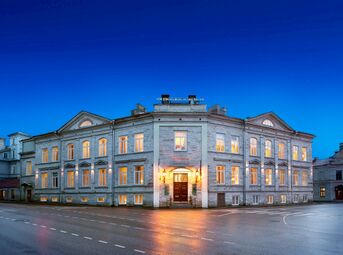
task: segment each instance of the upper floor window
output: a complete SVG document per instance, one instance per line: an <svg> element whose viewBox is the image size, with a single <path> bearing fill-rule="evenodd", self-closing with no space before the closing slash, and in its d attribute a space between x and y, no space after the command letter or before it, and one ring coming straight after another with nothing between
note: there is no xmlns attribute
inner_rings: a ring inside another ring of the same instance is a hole
<svg viewBox="0 0 343 255"><path fill-rule="evenodd" d="M279 172L279 185L286 185L286 171L284 169L280 169Z"/></svg>
<svg viewBox="0 0 343 255"><path fill-rule="evenodd" d="M144 184L144 166L135 166L134 181L134 182L136 185L140 185Z"/></svg>
<svg viewBox="0 0 343 255"><path fill-rule="evenodd" d="M342 180L342 170L337 170L336 173L336 180Z"/></svg>
<svg viewBox="0 0 343 255"><path fill-rule="evenodd" d="M59 159L59 150L57 146L53 147L52 148L52 161L58 161Z"/></svg>
<svg viewBox="0 0 343 255"><path fill-rule="evenodd" d="M187 131L175 131L174 136L174 150L177 151L186 151L187 149Z"/></svg>
<svg viewBox="0 0 343 255"><path fill-rule="evenodd" d="M257 168L250 168L250 185L257 185Z"/></svg>
<svg viewBox="0 0 343 255"><path fill-rule="evenodd" d="M302 170L302 186L307 186L308 184L308 173L305 169L303 172Z"/></svg>
<svg viewBox="0 0 343 255"><path fill-rule="evenodd" d="M302 147L301 156L302 161L307 161L307 148L306 147Z"/></svg>
<svg viewBox="0 0 343 255"><path fill-rule="evenodd" d="M26 175L32 175L32 161L27 161L26 164Z"/></svg>
<svg viewBox="0 0 343 255"><path fill-rule="evenodd" d="M250 155L253 156L257 156L257 139L255 138L250 138Z"/></svg>
<svg viewBox="0 0 343 255"><path fill-rule="evenodd" d="M275 125L272 123L273 122L268 119L266 119L261 123L266 126L272 127Z"/></svg>
<svg viewBox="0 0 343 255"><path fill-rule="evenodd" d="M102 138L100 139L99 140L99 150L98 155L101 156L106 156L107 154L107 140L106 138Z"/></svg>
<svg viewBox="0 0 343 255"><path fill-rule="evenodd" d="M82 171L82 186L85 187L89 187L90 185L90 178L91 180L90 174L90 170L88 169L86 169Z"/></svg>
<svg viewBox="0 0 343 255"><path fill-rule="evenodd" d="M216 166L216 183L219 184L225 184L225 166Z"/></svg>
<svg viewBox="0 0 343 255"><path fill-rule="evenodd" d="M119 153L121 154L125 154L127 153L128 141L128 136L120 136L119 139Z"/></svg>
<svg viewBox="0 0 343 255"><path fill-rule="evenodd" d="M52 188L58 188L59 183L58 178L58 174L57 172L53 172L52 175Z"/></svg>
<svg viewBox="0 0 343 255"><path fill-rule="evenodd" d="M224 152L225 150L225 135L223 134L216 134L216 151L219 152Z"/></svg>
<svg viewBox="0 0 343 255"><path fill-rule="evenodd" d="M74 160L74 144L68 144L67 147L67 159L70 160Z"/></svg>
<svg viewBox="0 0 343 255"><path fill-rule="evenodd" d="M48 188L48 173L41 173L41 188Z"/></svg>
<svg viewBox="0 0 343 255"><path fill-rule="evenodd" d="M126 185L127 183L127 167L120 167L119 170L119 185Z"/></svg>
<svg viewBox="0 0 343 255"><path fill-rule="evenodd" d="M293 173L293 186L298 186L299 184L299 171L298 170L294 170Z"/></svg>
<svg viewBox="0 0 343 255"><path fill-rule="evenodd" d="M283 143L279 143L278 146L278 158L281 159L285 159L285 144Z"/></svg>
<svg viewBox="0 0 343 255"><path fill-rule="evenodd" d="M67 174L67 188L74 188L75 184L75 180L74 179L75 175L74 171L68 171Z"/></svg>
<svg viewBox="0 0 343 255"><path fill-rule="evenodd" d="M272 185L272 169L266 169L265 172L265 185Z"/></svg>
<svg viewBox="0 0 343 255"><path fill-rule="evenodd" d="M320 187L320 197L325 197L326 195L326 188L324 187Z"/></svg>
<svg viewBox="0 0 343 255"><path fill-rule="evenodd" d="M43 149L42 150L42 163L47 163L48 162L49 154L48 156L49 152L48 154L48 150L49 149L45 148Z"/></svg>
<svg viewBox="0 0 343 255"><path fill-rule="evenodd" d="M298 160L299 148L298 146L294 145L292 148L292 159L294 160Z"/></svg>
<svg viewBox="0 0 343 255"><path fill-rule="evenodd" d="M135 134L134 138L135 142L135 152L143 152L144 150L144 134L142 133L138 133L140 134Z"/></svg>
<svg viewBox="0 0 343 255"><path fill-rule="evenodd" d="M80 125L80 127L87 127L92 125L92 122L90 120L87 120L83 121Z"/></svg>
<svg viewBox="0 0 343 255"><path fill-rule="evenodd" d="M239 185L239 167L237 166L232 166L231 171L231 181L232 185Z"/></svg>
<svg viewBox="0 0 343 255"><path fill-rule="evenodd" d="M99 171L98 182L99 186L106 186L107 184L107 173L106 169L102 168L103 169L99 169Z"/></svg>
<svg viewBox="0 0 343 255"><path fill-rule="evenodd" d="M85 158L90 158L90 142L86 140L86 142L85 140L82 144L82 157Z"/></svg>
<svg viewBox="0 0 343 255"><path fill-rule="evenodd" d="M239 137L237 136L232 136L231 139L231 152L234 153L239 153Z"/></svg>
<svg viewBox="0 0 343 255"><path fill-rule="evenodd" d="M266 140L265 143L265 157L272 157L272 142L270 140Z"/></svg>

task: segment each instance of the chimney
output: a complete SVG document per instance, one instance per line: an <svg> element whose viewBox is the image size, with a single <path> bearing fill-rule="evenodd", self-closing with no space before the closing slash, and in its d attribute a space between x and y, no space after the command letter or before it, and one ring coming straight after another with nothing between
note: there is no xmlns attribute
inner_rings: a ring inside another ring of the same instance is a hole
<svg viewBox="0 0 343 255"><path fill-rule="evenodd" d="M340 143L339 150L339 151L343 151L343 143Z"/></svg>
<svg viewBox="0 0 343 255"><path fill-rule="evenodd" d="M166 94L162 94L161 96L162 102L162 104L168 104L171 102L169 101L170 95Z"/></svg>
<svg viewBox="0 0 343 255"><path fill-rule="evenodd" d="M0 138L0 150L4 149L5 147L5 143L6 139L4 138Z"/></svg>

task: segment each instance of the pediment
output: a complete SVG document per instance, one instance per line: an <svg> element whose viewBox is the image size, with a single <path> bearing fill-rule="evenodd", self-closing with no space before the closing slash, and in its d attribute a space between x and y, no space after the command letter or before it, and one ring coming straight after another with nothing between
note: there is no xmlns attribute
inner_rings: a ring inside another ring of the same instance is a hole
<svg viewBox="0 0 343 255"><path fill-rule="evenodd" d="M64 165L64 166L65 169L70 168L68 169L72 168L75 168L75 165L70 163L68 163Z"/></svg>
<svg viewBox="0 0 343 255"><path fill-rule="evenodd" d="M286 122L282 120L279 116L272 112L268 112L257 116L255 117L251 117L247 119L247 123L250 124L257 125L263 127L281 130L290 131L294 131L294 129L289 126Z"/></svg>
<svg viewBox="0 0 343 255"><path fill-rule="evenodd" d="M82 129L103 124L110 123L110 119L88 112L84 111L81 111L75 116L60 128L57 132L62 132L71 130L75 130Z"/></svg>
<svg viewBox="0 0 343 255"><path fill-rule="evenodd" d="M94 164L97 165L107 165L108 163L108 162L103 160L99 160Z"/></svg>
<svg viewBox="0 0 343 255"><path fill-rule="evenodd" d="M275 165L275 162L272 160L268 160L270 161L266 161L264 165L271 165L269 166Z"/></svg>
<svg viewBox="0 0 343 255"><path fill-rule="evenodd" d="M283 162L279 162L278 165L279 166L283 167L287 167L288 165L289 164L285 161L281 161Z"/></svg>
<svg viewBox="0 0 343 255"><path fill-rule="evenodd" d="M79 167L89 167L92 165L88 162L84 161L80 163L79 162Z"/></svg>
<svg viewBox="0 0 343 255"><path fill-rule="evenodd" d="M249 164L253 164L258 165L260 164L260 161L256 159L252 159L254 160L250 160L249 163Z"/></svg>

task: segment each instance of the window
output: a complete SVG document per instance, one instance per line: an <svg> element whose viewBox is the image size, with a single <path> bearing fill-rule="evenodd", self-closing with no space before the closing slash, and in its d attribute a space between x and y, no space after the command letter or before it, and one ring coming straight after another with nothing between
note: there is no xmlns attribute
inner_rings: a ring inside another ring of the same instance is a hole
<svg viewBox="0 0 343 255"><path fill-rule="evenodd" d="M292 159L294 160L298 160L298 150L299 150L298 146L293 146L292 149Z"/></svg>
<svg viewBox="0 0 343 255"><path fill-rule="evenodd" d="M237 136L232 136L231 139L231 152L234 153L238 154L239 152L239 137Z"/></svg>
<svg viewBox="0 0 343 255"><path fill-rule="evenodd" d="M225 150L225 135L223 134L216 134L216 151L219 152L224 152Z"/></svg>
<svg viewBox="0 0 343 255"><path fill-rule="evenodd" d="M49 149L45 148L43 149L42 150L42 163L47 163L48 161L48 150Z"/></svg>
<svg viewBox="0 0 343 255"><path fill-rule="evenodd" d="M253 156L257 156L257 139L255 138L250 138L250 155Z"/></svg>
<svg viewBox="0 0 343 255"><path fill-rule="evenodd" d="M56 147L52 147L52 161L56 162L57 161L59 160L59 150L57 146Z"/></svg>
<svg viewBox="0 0 343 255"><path fill-rule="evenodd" d="M272 185L272 169L266 169L265 172L265 185Z"/></svg>
<svg viewBox="0 0 343 255"><path fill-rule="evenodd" d="M51 201L54 202L58 202L59 198L58 200L58 197L54 196L52 198L51 196Z"/></svg>
<svg viewBox="0 0 343 255"><path fill-rule="evenodd" d="M284 204L287 202L287 198L286 195L282 195L280 196L281 200L281 203Z"/></svg>
<svg viewBox="0 0 343 255"><path fill-rule="evenodd" d="M127 195L119 195L119 205L126 205L127 203Z"/></svg>
<svg viewBox="0 0 343 255"><path fill-rule="evenodd" d="M273 195L268 195L267 198L267 204L273 204Z"/></svg>
<svg viewBox="0 0 343 255"><path fill-rule="evenodd" d="M299 184L299 171L298 170L294 170L293 173L293 186L298 186Z"/></svg>
<svg viewBox="0 0 343 255"><path fill-rule="evenodd" d="M308 173L305 169L303 172L302 170L302 186L307 186L308 184Z"/></svg>
<svg viewBox="0 0 343 255"><path fill-rule="evenodd" d="M74 144L68 144L67 147L67 156L68 160L74 160Z"/></svg>
<svg viewBox="0 0 343 255"><path fill-rule="evenodd" d="M127 153L127 149L128 137L126 136L120 136L119 139L119 153L121 154L125 154Z"/></svg>
<svg viewBox="0 0 343 255"><path fill-rule="evenodd" d="M68 171L67 174L67 188L74 188L75 184L74 183L74 171Z"/></svg>
<svg viewBox="0 0 343 255"><path fill-rule="evenodd" d="M174 137L175 148L174 146L175 151L186 151L187 149L187 132L185 131L175 131L174 135L175 139Z"/></svg>
<svg viewBox="0 0 343 255"><path fill-rule="evenodd" d="M88 201L88 197L81 197L81 202L83 203L87 203Z"/></svg>
<svg viewBox="0 0 343 255"><path fill-rule="evenodd" d="M232 205L239 205L239 195L233 195L232 198Z"/></svg>
<svg viewBox="0 0 343 255"><path fill-rule="evenodd" d="M307 161L307 148L306 147L302 147L302 154L301 155L302 161Z"/></svg>
<svg viewBox="0 0 343 255"><path fill-rule="evenodd" d="M87 127L92 125L92 122L90 120L87 120L83 121L80 125L80 127Z"/></svg>
<svg viewBox="0 0 343 255"><path fill-rule="evenodd" d="M239 167L237 166L232 166L231 170L232 172L231 181L233 186L234 185L238 185L239 183Z"/></svg>
<svg viewBox="0 0 343 255"><path fill-rule="evenodd" d="M259 196L257 195L253 195L253 204L256 205L259 203Z"/></svg>
<svg viewBox="0 0 343 255"><path fill-rule="evenodd" d="M67 196L66 199L66 203L72 203L73 199L71 196Z"/></svg>
<svg viewBox="0 0 343 255"><path fill-rule="evenodd" d="M219 184L225 184L225 166L216 166L216 183Z"/></svg>
<svg viewBox="0 0 343 255"><path fill-rule="evenodd" d="M127 167L120 167L119 170L119 185L126 185L127 183Z"/></svg>
<svg viewBox="0 0 343 255"><path fill-rule="evenodd" d="M99 169L99 174L98 178L99 178L98 182L99 186L106 186L107 184L107 173L106 169Z"/></svg>
<svg viewBox="0 0 343 255"><path fill-rule="evenodd" d="M135 134L134 138L135 140L135 152L143 152L144 150L144 134L142 133L138 133L140 134Z"/></svg>
<svg viewBox="0 0 343 255"><path fill-rule="evenodd" d="M143 203L143 195L141 194L136 194L134 197L134 204L137 205L142 205Z"/></svg>
<svg viewBox="0 0 343 255"><path fill-rule="evenodd" d="M90 185L90 170L86 169L82 171L82 186L85 187L89 187Z"/></svg>
<svg viewBox="0 0 343 255"><path fill-rule="evenodd" d="M303 196L303 202L306 203L308 202L308 197L305 193Z"/></svg>
<svg viewBox="0 0 343 255"><path fill-rule="evenodd" d="M98 154L101 158L101 156L106 156L107 154L107 139L103 138L99 139L99 144L98 142L99 149Z"/></svg>
<svg viewBox="0 0 343 255"><path fill-rule="evenodd" d="M336 180L342 180L342 170L337 170L336 173Z"/></svg>
<svg viewBox="0 0 343 255"><path fill-rule="evenodd" d="M41 188L48 188L48 173L41 173Z"/></svg>
<svg viewBox="0 0 343 255"><path fill-rule="evenodd" d="M265 143L265 157L272 157L272 142L270 140L266 140Z"/></svg>
<svg viewBox="0 0 343 255"><path fill-rule="evenodd" d="M90 158L90 142L88 141L84 141L82 144L82 155L84 159L86 158Z"/></svg>
<svg viewBox="0 0 343 255"><path fill-rule="evenodd" d="M27 161L26 164L26 175L32 175L32 161Z"/></svg>
<svg viewBox="0 0 343 255"><path fill-rule="evenodd" d="M272 123L273 122L268 119L266 119L261 123L266 126L272 127L275 125Z"/></svg>
<svg viewBox="0 0 343 255"><path fill-rule="evenodd" d="M144 166L135 166L135 172L134 176L135 176L134 182L136 185L140 185L144 184Z"/></svg>
<svg viewBox="0 0 343 255"><path fill-rule="evenodd" d="M280 170L279 171L279 185L282 186L286 185L286 171L282 169Z"/></svg>
<svg viewBox="0 0 343 255"><path fill-rule="evenodd" d="M58 173L57 172L53 172L52 175L52 187L54 188L58 188L59 183L58 180Z"/></svg>
<svg viewBox="0 0 343 255"><path fill-rule="evenodd" d="M105 201L105 197L97 197L97 202L100 203L104 203Z"/></svg>
<svg viewBox="0 0 343 255"><path fill-rule="evenodd" d="M322 197L322 198L326 196L326 188L324 187L320 187L320 197Z"/></svg>
<svg viewBox="0 0 343 255"><path fill-rule="evenodd" d="M299 201L299 195L297 194L295 194L293 200L294 203L298 203Z"/></svg>
<svg viewBox="0 0 343 255"><path fill-rule="evenodd" d="M257 168L250 168L250 185L257 185Z"/></svg>
<svg viewBox="0 0 343 255"><path fill-rule="evenodd" d="M41 196L40 198L40 202L47 202L48 201L48 197L46 196Z"/></svg>
<svg viewBox="0 0 343 255"><path fill-rule="evenodd" d="M278 146L278 158L281 159L285 159L285 144L283 143L279 143Z"/></svg>

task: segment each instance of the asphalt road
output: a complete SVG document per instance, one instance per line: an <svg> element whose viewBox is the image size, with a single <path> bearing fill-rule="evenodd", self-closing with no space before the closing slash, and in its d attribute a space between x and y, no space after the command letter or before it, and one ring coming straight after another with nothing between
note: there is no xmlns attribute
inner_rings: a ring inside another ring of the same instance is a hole
<svg viewBox="0 0 343 255"><path fill-rule="evenodd" d="M298 206L215 209L202 210L198 209L163 209L159 210L135 208L121 208L58 206L0 203L0 254L135 254L273 254L343 254L343 204L323 204Z"/></svg>

